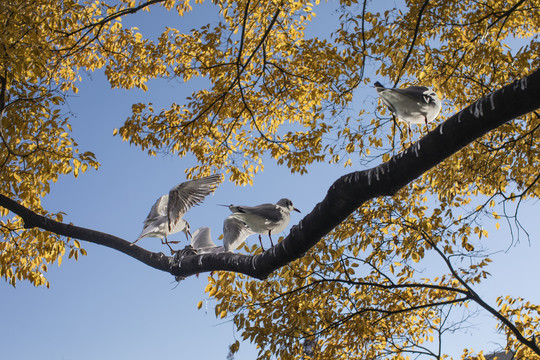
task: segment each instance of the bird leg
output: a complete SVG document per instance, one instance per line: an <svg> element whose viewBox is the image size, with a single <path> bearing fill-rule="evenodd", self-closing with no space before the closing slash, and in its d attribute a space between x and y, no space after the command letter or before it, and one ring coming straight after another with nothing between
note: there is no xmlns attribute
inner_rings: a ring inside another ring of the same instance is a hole
<svg viewBox="0 0 540 360"><path fill-rule="evenodd" d="M181 242L179 241L168 241L167 237L165 235L164 240L165 240L164 243L162 239L162 244L177 244Z"/></svg>
<svg viewBox="0 0 540 360"><path fill-rule="evenodd" d="M162 244L166 244L169 248L171 252L171 254L174 254L175 252L170 245L170 243L176 244L180 242L178 241L170 241L170 242L168 241L166 235L163 240L162 238L161 240Z"/></svg>
<svg viewBox="0 0 540 360"><path fill-rule="evenodd" d="M396 128L399 130L400 134L400 141L404 139L404 134L401 128L398 123L397 119L394 113L392 113L393 128L392 139L392 149L396 148L395 147L395 140ZM411 141L412 135L412 131L409 124L407 123L406 125L408 130L409 140L409 144Z"/></svg>
<svg viewBox="0 0 540 360"><path fill-rule="evenodd" d="M274 246L271 236L271 230L269 230L268 235L270 239L271 243L272 248Z"/></svg>
<svg viewBox="0 0 540 360"><path fill-rule="evenodd" d="M166 242L165 243L169 248L171 252L171 254L172 256L175 252L169 244L170 243Z"/></svg>
<svg viewBox="0 0 540 360"><path fill-rule="evenodd" d="M262 243L261 235L259 233L259 240L261 247L262 251L265 251Z"/></svg>
<svg viewBox="0 0 540 360"><path fill-rule="evenodd" d="M395 137L397 124L395 116L392 114L393 123L392 134L392 150L394 150L395 146L394 147L395 141Z"/></svg>
<svg viewBox="0 0 540 360"><path fill-rule="evenodd" d="M426 131L429 132L429 129L427 128L428 124L427 117L425 114L424 117L426 127Z"/></svg>

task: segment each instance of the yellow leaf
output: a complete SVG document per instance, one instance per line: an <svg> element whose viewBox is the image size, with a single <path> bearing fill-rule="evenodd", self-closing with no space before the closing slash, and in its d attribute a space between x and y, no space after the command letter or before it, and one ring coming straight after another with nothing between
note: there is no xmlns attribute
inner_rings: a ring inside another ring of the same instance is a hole
<svg viewBox="0 0 540 360"><path fill-rule="evenodd" d="M238 340L236 340L230 347L230 352L234 354L234 353L238 352L240 344Z"/></svg>

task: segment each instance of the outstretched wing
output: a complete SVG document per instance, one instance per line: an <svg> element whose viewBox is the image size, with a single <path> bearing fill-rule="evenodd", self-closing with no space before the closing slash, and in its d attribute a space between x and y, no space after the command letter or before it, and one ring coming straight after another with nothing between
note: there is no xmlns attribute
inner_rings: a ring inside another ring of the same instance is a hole
<svg viewBox="0 0 540 360"><path fill-rule="evenodd" d="M156 201L152 207L144 222L145 225L160 217L168 215L167 214L168 193L167 195L162 196L156 200Z"/></svg>
<svg viewBox="0 0 540 360"><path fill-rule="evenodd" d="M223 233L224 237L223 240L225 251L229 252L234 250L238 248L245 240L249 236L256 233L244 223L244 222L237 218L236 218L234 214L226 218L223 225Z"/></svg>
<svg viewBox="0 0 540 360"><path fill-rule="evenodd" d="M171 189L169 193L167 207L167 211L170 228L174 227L186 212L193 206L201 203L207 195L215 191L221 179L221 174L215 174L210 176L195 180L187 181L180 184Z"/></svg>
<svg viewBox="0 0 540 360"><path fill-rule="evenodd" d="M210 247L214 247L216 246L214 242L212 241L211 236L211 231L209 227L201 227L196 230L192 235L191 242L191 246L196 250L202 248Z"/></svg>

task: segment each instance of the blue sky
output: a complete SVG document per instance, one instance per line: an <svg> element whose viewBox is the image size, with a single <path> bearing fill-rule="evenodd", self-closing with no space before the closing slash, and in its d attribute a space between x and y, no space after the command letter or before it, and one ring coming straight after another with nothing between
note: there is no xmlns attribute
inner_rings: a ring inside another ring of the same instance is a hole
<svg viewBox="0 0 540 360"><path fill-rule="evenodd" d="M213 302L205 297L206 275L186 279L176 287L171 275L153 269L121 253L98 245L82 243L88 254L77 262L66 259L60 267L50 266L48 276L52 289L38 288L20 282L16 289L5 283L0 283L0 303L5 312L1 315L0 340L3 359L78 359L226 359L229 344L240 338L229 319L215 319ZM84 75L79 93L69 101L74 135L82 150L93 151L102 165L98 171L90 171L76 179L71 176L62 177L44 200L44 207L51 211L66 211L65 221L135 241L142 228L142 223L154 201L175 185L185 180L184 170L194 164L191 158L180 159L169 154L152 157L112 136L113 129L119 127L130 114L131 103L152 101L158 107L182 99L191 93L190 87L171 81L153 81L148 92L112 90L100 73ZM263 173L257 175L253 187L236 187L226 182L201 206L193 208L186 216L193 230L202 225L211 227L214 240L221 232L223 219L228 215L228 209L216 205L234 203L249 205L276 201L284 196L290 198L303 214L293 212L291 224L295 224L323 198L328 187L341 175L360 168L313 166L307 175L290 174L287 169L267 162ZM527 204L522 211L523 221L531 235L531 246L525 240L507 252L495 255L489 270L492 275L478 290L494 305L497 293L524 297L532 302L540 303L540 290L535 284L537 245L534 240L540 231L533 216L536 204ZM472 321L480 324L445 344L449 349L465 347L488 350L494 349L495 329L485 312ZM489 240L494 249L506 249L510 243L507 232L490 229ZM236 359L254 359L257 350L248 343L242 343ZM168 251L157 239L147 238L140 241L139 245L152 251ZM377 103L374 89L364 88L366 99L361 105L375 107ZM326 10L326 16L318 16L319 25L336 17ZM177 20L187 29L196 26L189 18ZM204 12L198 11L193 19L211 21ZM258 242L254 235L247 240L250 245ZM185 245L185 238L181 232L176 237ZM145 27L135 23L137 18L130 20L145 33ZM197 302L204 300L203 308L197 311Z"/></svg>

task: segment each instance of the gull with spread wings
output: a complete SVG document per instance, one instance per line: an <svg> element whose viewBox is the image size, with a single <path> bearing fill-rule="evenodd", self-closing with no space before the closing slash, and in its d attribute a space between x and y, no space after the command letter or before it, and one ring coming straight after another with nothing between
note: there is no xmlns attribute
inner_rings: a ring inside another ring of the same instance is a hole
<svg viewBox="0 0 540 360"><path fill-rule="evenodd" d="M168 194L161 196L152 207L144 223L143 229L137 240L132 243L133 244L145 237L156 237L162 239L162 244L166 244L173 253L170 243L178 243L178 241L168 241L167 236L181 231L185 232L187 239L190 234L191 236L189 223L183 217L186 212L192 207L199 204L204 200L206 196L215 191L221 180L221 174L216 174L206 177L181 183L171 189Z"/></svg>

